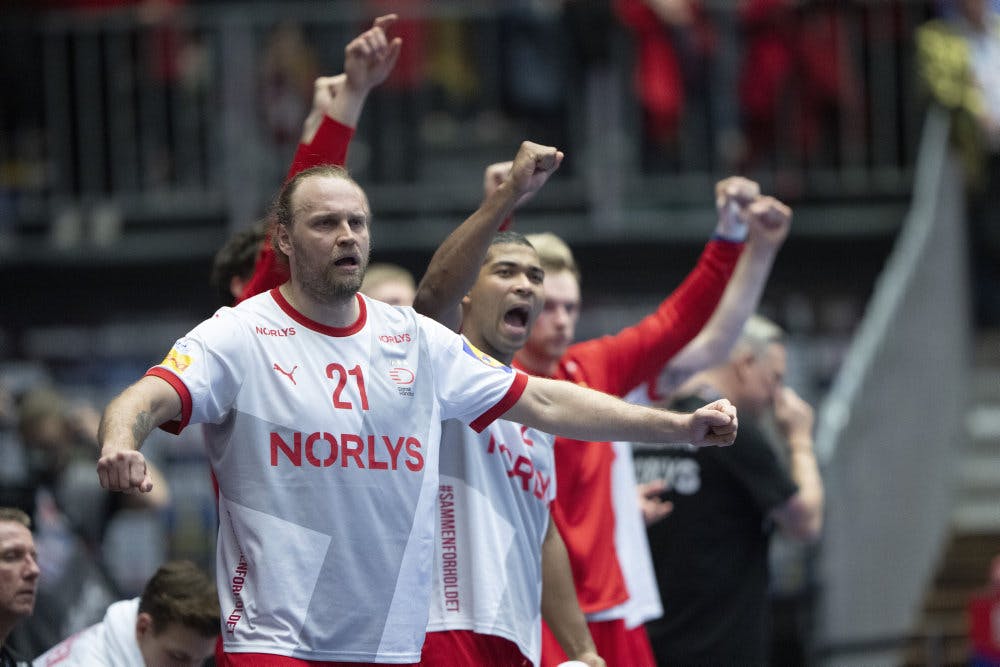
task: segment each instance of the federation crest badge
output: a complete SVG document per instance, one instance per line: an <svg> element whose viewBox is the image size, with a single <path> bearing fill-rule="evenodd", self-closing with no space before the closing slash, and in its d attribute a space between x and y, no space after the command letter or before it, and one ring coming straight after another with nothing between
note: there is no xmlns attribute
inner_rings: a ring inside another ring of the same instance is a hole
<svg viewBox="0 0 1000 667"><path fill-rule="evenodd" d="M167 355L160 365L170 368L179 373L183 373L191 364L192 360L190 356L180 351L175 347Z"/></svg>
<svg viewBox="0 0 1000 667"><path fill-rule="evenodd" d="M510 367L500 362L491 356L480 350L472 344L463 336L463 348L466 353L487 366L503 370L508 373L513 372Z"/></svg>

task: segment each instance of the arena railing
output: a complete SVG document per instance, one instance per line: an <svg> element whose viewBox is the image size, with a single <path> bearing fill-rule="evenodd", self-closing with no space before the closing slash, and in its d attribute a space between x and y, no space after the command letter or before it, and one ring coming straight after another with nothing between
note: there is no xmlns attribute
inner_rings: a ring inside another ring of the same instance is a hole
<svg viewBox="0 0 1000 667"><path fill-rule="evenodd" d="M370 101L349 164L379 202L382 220L406 219L408 234L387 235L385 243L427 244L478 202L482 166L511 156L521 138L562 142L572 159L536 202L550 227L597 233L625 228L637 233L662 229L662 208L671 205L676 214L665 235L685 235L685 204L703 201L717 177L741 170L786 199L869 200L898 196L909 188L919 120L911 39L914 27L928 15L929 1L806 3L789 14L782 35L824 35L823 47L796 46L800 53L824 52L812 70L795 66L779 75L784 85L774 88L772 117L752 133L742 122L739 91L748 36L734 2L705 2L711 59L701 51L680 49L685 78L678 130L656 145L644 125L644 112L632 91L634 52L631 33L607 23L609 62L584 64L587 32L576 42L559 12L543 3L469 2L399 3L401 10L424 20L426 75L415 83L379 91ZM165 18L130 10L101 13L51 13L23 28L36 31L44 86L45 180L16 194L18 223L24 233L47 233L71 246L82 225L99 242L114 243L124 226L142 229L165 253L175 239L168 233L226 222L236 228L258 216L280 182L308 103L302 81L341 68L343 44L368 20L363 3L325 0L318 2L190 4ZM867 233L871 221L859 216L843 216L822 233ZM674 33L674 45L685 45L698 35ZM834 77L822 89L815 71Z"/></svg>
<svg viewBox="0 0 1000 667"><path fill-rule="evenodd" d="M816 448L824 473L828 509L818 578L822 591L819 618L819 644L828 664L897 664L897 644L884 638L907 639L914 628L923 595L949 528L957 449L961 443L971 345L963 180L960 168L949 153L949 119L945 111L934 108L926 115L910 210L844 360L818 415Z"/></svg>

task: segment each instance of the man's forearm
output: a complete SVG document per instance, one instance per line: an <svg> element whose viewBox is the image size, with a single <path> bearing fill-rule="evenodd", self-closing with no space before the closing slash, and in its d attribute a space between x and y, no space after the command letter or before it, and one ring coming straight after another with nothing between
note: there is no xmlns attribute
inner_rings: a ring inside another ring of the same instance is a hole
<svg viewBox="0 0 1000 667"><path fill-rule="evenodd" d="M738 338L744 324L756 309L777 253L776 248L750 242L740 258L732 276L715 311L700 333L666 365L659 386L660 393L666 393L680 385L691 375L724 361Z"/></svg>
<svg viewBox="0 0 1000 667"><path fill-rule="evenodd" d="M357 127L368 95L370 91L356 90L345 84L331 101L329 108L329 113L314 107L303 123L303 130L299 143L307 145L311 144L326 117L352 129Z"/></svg>
<svg viewBox="0 0 1000 667"><path fill-rule="evenodd" d="M98 437L103 453L120 450L131 449L139 450L144 441L156 426L152 412L143 405L134 405L131 396L121 396L110 404L105 411L101 421Z"/></svg>
<svg viewBox="0 0 1000 667"><path fill-rule="evenodd" d="M798 493L800 500L803 515L800 520L806 535L814 538L818 537L822 529L824 506L824 488L813 449L811 445L797 445L793 443L790 452L790 473L792 478L799 487Z"/></svg>
<svg viewBox="0 0 1000 667"><path fill-rule="evenodd" d="M525 424L546 432L569 438L590 441L607 441L616 440L651 443L690 442L692 435L691 426L685 414L630 404L615 397L568 382L531 376L519 401L504 415L505 419Z"/></svg>
<svg viewBox="0 0 1000 667"><path fill-rule="evenodd" d="M590 365L605 364L600 374L612 381L600 388L622 396L649 379L694 338L713 313L739 260L745 244L714 240L707 244L697 264L680 285L659 306L655 311L633 326L627 327L612 337L603 337L577 345L577 349L585 349L590 358L585 361Z"/></svg>
<svg viewBox="0 0 1000 667"><path fill-rule="evenodd" d="M331 116L336 120L351 127L357 127L367 98L371 89L356 90L349 83L341 93L334 98L331 109Z"/></svg>
<svg viewBox="0 0 1000 667"><path fill-rule="evenodd" d="M541 609L543 619L569 658L573 659L588 653L597 653L587 625L585 616L579 606L574 585L569 557L562 539L552 519L542 546L542 600Z"/></svg>
<svg viewBox="0 0 1000 667"><path fill-rule="evenodd" d="M755 312L777 253L776 248L755 244L751 241L741 256L733 275L724 292L719 305L706 326L712 333L715 346L713 350L715 363L721 363L726 357L738 338L745 322Z"/></svg>
<svg viewBox="0 0 1000 667"><path fill-rule="evenodd" d="M144 377L111 401L104 411L98 431L98 440L103 455L125 450L139 450L147 437L158 425L175 417L180 413L180 401L173 389L162 380L152 377Z"/></svg>
<svg viewBox="0 0 1000 667"><path fill-rule="evenodd" d="M474 213L448 236L435 252L417 291L414 308L419 312L457 330L460 324L457 320L457 308L476 280L491 242L500 224L514 209L518 196L509 183L504 183L488 196Z"/></svg>
<svg viewBox="0 0 1000 667"><path fill-rule="evenodd" d="M149 433L158 425L178 415L181 411L181 400L174 388L164 379L147 375L125 390L108 405L104 412L98 434L101 450L97 465L97 473L102 487L108 490L147 494L154 489L155 485L144 457L138 450Z"/></svg>

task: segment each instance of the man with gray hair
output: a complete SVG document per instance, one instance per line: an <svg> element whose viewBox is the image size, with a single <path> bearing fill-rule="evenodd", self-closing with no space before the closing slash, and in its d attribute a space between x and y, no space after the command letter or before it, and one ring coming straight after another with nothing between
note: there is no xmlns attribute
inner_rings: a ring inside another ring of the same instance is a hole
<svg viewBox="0 0 1000 667"><path fill-rule="evenodd" d="M16 508L0 507L0 667L13 667L27 664L7 644L7 639L17 622L33 613L37 586L40 571L37 561L33 537L30 529L31 520L25 512Z"/></svg>
<svg viewBox="0 0 1000 667"><path fill-rule="evenodd" d="M822 527L823 487L813 451L812 429L814 418L812 408L784 383L786 352L780 327L756 315L748 321L726 362L697 374L680 387L671 406L675 409L722 394L733 402L743 419L735 447L712 451L681 445L656 450L636 444L634 451L637 478L642 482L660 478L667 481L663 499L672 503L673 511L663 520L648 527L649 540L665 616L646 625L659 664L767 664L767 621L768 547L774 525L796 541L809 542L818 539ZM786 451L777 452L761 428L761 419L772 416Z"/></svg>

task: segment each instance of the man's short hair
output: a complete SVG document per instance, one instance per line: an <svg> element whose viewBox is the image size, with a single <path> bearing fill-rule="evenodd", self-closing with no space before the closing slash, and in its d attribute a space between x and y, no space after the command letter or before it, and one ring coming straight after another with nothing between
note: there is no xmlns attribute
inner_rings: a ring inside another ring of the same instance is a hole
<svg viewBox="0 0 1000 667"><path fill-rule="evenodd" d="M231 305L233 298L230 289L231 280L235 275L247 281L252 275L256 259L267 233L268 221L262 220L247 228L239 230L231 235L217 252L214 258L209 282L215 290L222 304Z"/></svg>
<svg viewBox="0 0 1000 667"><path fill-rule="evenodd" d="M313 176L322 177L339 178L345 180L354 185L364 194L364 190L351 176L348 170L344 166L328 164L311 167L300 172L283 185L273 205L269 218L271 222L271 241L277 257L282 263L287 263L288 258L280 248L274 229L279 225L283 225L290 230L294 219L294 211L292 207L292 199L300 183Z"/></svg>
<svg viewBox="0 0 1000 667"><path fill-rule="evenodd" d="M403 283L415 290L416 286L413 276L408 270L400 266L389 263L374 263L367 267L360 291L363 295L385 283L396 282Z"/></svg>
<svg viewBox="0 0 1000 667"><path fill-rule="evenodd" d="M737 355L747 351L755 357L759 357L766 353L768 347L775 343L784 343L784 332L776 323L760 315L753 315L745 323L739 338L734 346L732 354Z"/></svg>
<svg viewBox="0 0 1000 667"><path fill-rule="evenodd" d="M577 282L581 282L581 274L569 246L557 236L549 232L544 233L530 234L526 237L538 254L542 267L547 274L554 274L564 271L568 271L576 278Z"/></svg>
<svg viewBox="0 0 1000 667"><path fill-rule="evenodd" d="M529 240L527 236L519 232L511 230L505 230L496 233L491 240L490 246L507 244L512 245L520 245L534 249L534 245Z"/></svg>
<svg viewBox="0 0 1000 667"><path fill-rule="evenodd" d="M0 522L11 522L20 524L30 530L31 528L31 519L29 515L21 509L10 507L0 507Z"/></svg>
<svg viewBox="0 0 1000 667"><path fill-rule="evenodd" d="M210 577L190 561L174 561L161 566L148 582L140 598L139 612L151 615L154 634L161 634L171 623L190 628L206 638L215 636L220 632L221 613L215 584Z"/></svg>

